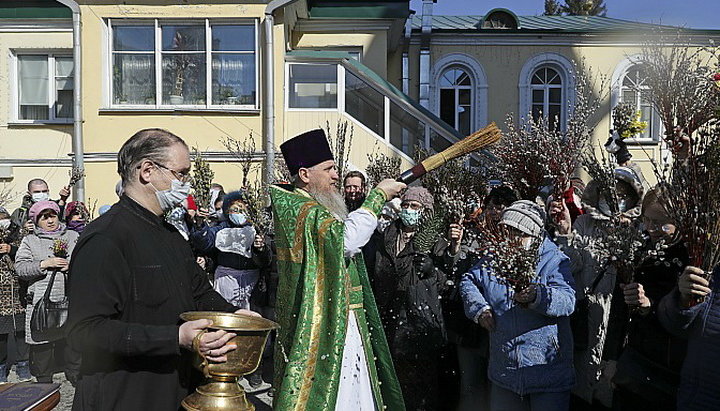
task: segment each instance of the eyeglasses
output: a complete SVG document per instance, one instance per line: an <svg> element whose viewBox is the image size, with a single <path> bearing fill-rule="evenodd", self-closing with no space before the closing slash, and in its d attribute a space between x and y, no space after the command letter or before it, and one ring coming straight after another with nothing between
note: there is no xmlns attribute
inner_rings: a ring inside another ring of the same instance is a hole
<svg viewBox="0 0 720 411"><path fill-rule="evenodd" d="M420 210L423 208L422 204L416 203L412 203L406 202L401 204L401 208L406 209L416 210Z"/></svg>
<svg viewBox="0 0 720 411"><path fill-rule="evenodd" d="M244 213L248 210L245 207L233 206L228 209L228 213L231 214Z"/></svg>
<svg viewBox="0 0 720 411"><path fill-rule="evenodd" d="M657 221L646 218L643 218L642 220L646 230L649 232L657 232L661 231L666 233L672 231L674 224L664 221Z"/></svg>
<svg viewBox="0 0 720 411"><path fill-rule="evenodd" d="M190 172L180 172L172 169L162 164L153 161L153 163L157 166L161 168L163 168L171 172L175 178L184 183L190 181L191 177Z"/></svg>

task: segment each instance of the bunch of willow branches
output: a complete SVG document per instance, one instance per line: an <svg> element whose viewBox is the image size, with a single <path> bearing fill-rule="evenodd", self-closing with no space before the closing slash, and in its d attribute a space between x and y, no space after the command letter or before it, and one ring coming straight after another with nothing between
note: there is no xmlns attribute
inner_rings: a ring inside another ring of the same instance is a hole
<svg viewBox="0 0 720 411"><path fill-rule="evenodd" d="M194 147L193 148L194 162L191 183L194 190L194 198L199 208L206 210L210 209L211 194L210 192L212 183L215 175L211 169L209 164L204 158L201 151Z"/></svg>
<svg viewBox="0 0 720 411"><path fill-rule="evenodd" d="M69 176L69 181L68 186L71 187L75 186L84 176L85 178L85 170L81 168L74 167L68 172Z"/></svg>
<svg viewBox="0 0 720 411"><path fill-rule="evenodd" d="M530 247L526 247L517 239L509 237L502 225L490 224L485 224L478 227L480 233L477 238L481 243L476 252L482 259L484 266L490 270L491 274L497 278L499 282L510 287L516 292L522 291L537 280L537 274L536 269L539 258L538 254L541 240L534 238Z"/></svg>
<svg viewBox="0 0 720 411"><path fill-rule="evenodd" d="M440 168L424 175L421 179L422 185L434 196L436 207L438 204L445 214L446 223L452 222L456 223L460 221L469 213L475 209L487 192L488 171L486 167L469 167L468 162L468 156L463 156L447 162ZM420 147L416 147L415 152L416 162L429 156L430 152Z"/></svg>
<svg viewBox="0 0 720 411"><path fill-rule="evenodd" d="M225 137L221 142L225 147L236 159L241 171L241 188L245 194L245 200L250 219L255 227L259 235L271 234L273 230L272 218L269 211L266 206L268 196L267 187L256 179L251 182L250 174L258 170L259 166L256 161L257 155L256 148L252 133L250 133L249 137L242 141L229 137Z"/></svg>
<svg viewBox="0 0 720 411"><path fill-rule="evenodd" d="M646 41L642 49L642 65L645 78L644 84L648 89L649 97L658 113L665 130L665 139L671 146L675 146L683 136L691 136L717 114L716 109L720 103L720 93L714 83L713 75L717 73L720 62L720 49L713 44L707 47L695 47L678 34L674 39L662 38L656 41Z"/></svg>
<svg viewBox="0 0 720 411"><path fill-rule="evenodd" d="M367 154L368 161L368 165L365 170L368 178L368 186L373 187L386 178L396 179L401 173L401 159L398 157L392 157L388 156L376 149L371 153Z"/></svg>
<svg viewBox="0 0 720 411"><path fill-rule="evenodd" d="M633 282L635 270L647 255L642 247L646 244L646 239L637 227L619 213L619 199L616 188L615 166L610 158L605 155L605 151L600 147L601 156L598 158L595 151L589 150L584 155L582 161L585 169L598 189L599 199L604 198L612 214L607 221L602 223L598 238L593 239L585 245L598 261L615 267L619 279L626 284Z"/></svg>
<svg viewBox="0 0 720 411"><path fill-rule="evenodd" d="M542 116L521 118L517 125L511 113L506 120L507 133L491 150L498 160L498 169L502 179L516 189L522 198L534 201L539 194L541 188L549 183L553 186L555 198L559 198L569 185L570 179L580 164L580 159L590 139L597 120L595 116L605 95L595 95L593 89L605 90L606 77L600 75L599 83L593 79L593 73L583 64L575 64L571 84L574 84L574 102L562 108L568 113L568 121L564 128L560 123L560 119L553 119Z"/></svg>
<svg viewBox="0 0 720 411"><path fill-rule="evenodd" d="M669 159L665 159L665 166L660 166L656 161L651 160L653 170L661 188L659 197L669 215L677 226L688 250L691 265L698 267L709 273L720 261L720 120L711 120L698 129L689 141L687 153L682 155L676 154L675 160L669 165Z"/></svg>
<svg viewBox="0 0 720 411"><path fill-rule="evenodd" d="M328 141L334 156L338 173L342 180L348 171L348 167L354 132L354 126L345 121L338 121L335 127L335 133L333 134L330 127L330 122L326 121L326 133ZM342 183L337 186L341 191L343 190Z"/></svg>

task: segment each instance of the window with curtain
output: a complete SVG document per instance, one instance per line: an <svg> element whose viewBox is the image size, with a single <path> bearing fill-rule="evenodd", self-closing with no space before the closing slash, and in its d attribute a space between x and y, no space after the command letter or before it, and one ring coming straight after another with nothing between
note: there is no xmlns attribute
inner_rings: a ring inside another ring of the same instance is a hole
<svg viewBox="0 0 720 411"><path fill-rule="evenodd" d="M661 122L658 113L653 107L648 95L649 91L645 81L646 76L641 65L635 65L628 70L623 78L620 95L620 102L633 104L640 113L640 121L648 122L646 129L634 137L640 140L658 140L661 133Z"/></svg>
<svg viewBox="0 0 720 411"><path fill-rule="evenodd" d="M255 23L238 24L218 23L203 19L178 23L155 20L144 22L130 22L115 20L110 22L112 37L112 105L189 106L195 107L230 106L257 107L256 27ZM159 70L154 66L159 63Z"/></svg>
<svg viewBox="0 0 720 411"><path fill-rule="evenodd" d="M471 128L473 114L472 93L472 80L468 72L459 67L453 67L444 71L439 81L440 99L440 115L441 119L457 130L463 135L470 135L472 126Z"/></svg>
<svg viewBox="0 0 720 411"><path fill-rule="evenodd" d="M55 55L51 54L37 55L28 55L18 54L17 59L17 77L18 81L17 90L17 121L60 122L72 121L73 117L74 66L72 57L67 55Z"/></svg>
<svg viewBox="0 0 720 411"><path fill-rule="evenodd" d="M541 67L534 72L531 78L531 111L532 117L536 120L542 117L547 118L550 129L553 130L563 121L563 101L564 97L562 77L558 71L550 67Z"/></svg>

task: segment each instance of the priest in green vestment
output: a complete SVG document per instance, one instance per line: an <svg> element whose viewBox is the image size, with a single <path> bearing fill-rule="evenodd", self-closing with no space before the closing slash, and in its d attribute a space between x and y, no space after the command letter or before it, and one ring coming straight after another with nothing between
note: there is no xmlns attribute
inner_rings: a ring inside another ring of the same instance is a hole
<svg viewBox="0 0 720 411"><path fill-rule="evenodd" d="M348 411L405 410L402 395L360 250L369 240L377 224L377 216L385 202L396 196L406 185L389 179L382 182L370 192L361 208L349 214L337 186L339 178L325 133L320 129L307 132L282 144L281 150L293 179L292 185L272 186L270 190L274 215L279 279L276 308L277 320L281 326L276 347L275 387L274 410L309 410Z"/></svg>

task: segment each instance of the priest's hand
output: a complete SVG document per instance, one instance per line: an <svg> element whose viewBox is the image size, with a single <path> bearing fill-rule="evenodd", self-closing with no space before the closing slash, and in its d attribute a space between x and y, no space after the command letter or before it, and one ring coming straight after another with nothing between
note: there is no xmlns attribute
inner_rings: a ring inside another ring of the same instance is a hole
<svg viewBox="0 0 720 411"><path fill-rule="evenodd" d="M386 195L388 201L398 196L399 192L406 188L406 184L397 181L392 179L386 179L377 184L376 188L384 192Z"/></svg>
<svg viewBox="0 0 720 411"><path fill-rule="evenodd" d="M236 349L236 345L228 343L236 334L221 330L204 333L200 339L198 348L200 353L210 361L215 362L223 362L227 361L226 353ZM180 346L188 350L193 350L193 341L200 332L212 325L212 321L204 319L199 320L184 322L179 329L179 342Z"/></svg>

